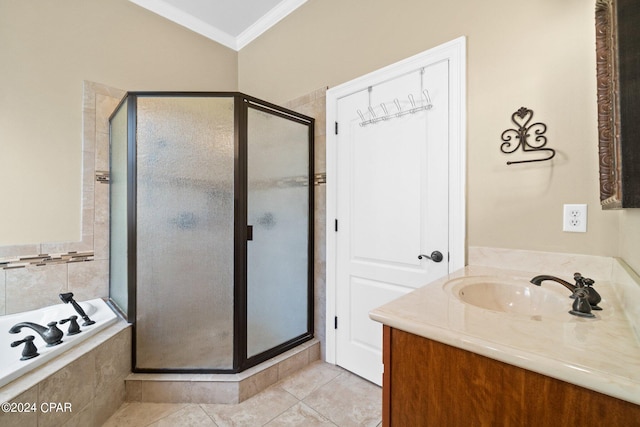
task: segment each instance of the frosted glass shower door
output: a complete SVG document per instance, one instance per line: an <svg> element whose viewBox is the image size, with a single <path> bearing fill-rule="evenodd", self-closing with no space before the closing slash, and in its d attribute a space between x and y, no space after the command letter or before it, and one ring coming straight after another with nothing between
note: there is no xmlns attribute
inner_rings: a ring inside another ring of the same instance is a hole
<svg viewBox="0 0 640 427"><path fill-rule="evenodd" d="M136 369L208 370L233 368L234 274L234 98L140 96L137 101L137 201L136 205L137 257Z"/></svg>
<svg viewBox="0 0 640 427"><path fill-rule="evenodd" d="M247 357L252 357L303 335L309 331L309 217L309 124L300 122L265 111L250 107L247 114L247 177L248 181L247 212L248 225L252 228L252 237L247 243Z"/></svg>
<svg viewBox="0 0 640 427"><path fill-rule="evenodd" d="M111 299L120 310L128 316L129 311L128 276L129 272L128 268L127 211L128 153L128 142L127 138L128 124L127 120L128 108L128 103L126 99L118 108L110 120L110 287L109 294Z"/></svg>

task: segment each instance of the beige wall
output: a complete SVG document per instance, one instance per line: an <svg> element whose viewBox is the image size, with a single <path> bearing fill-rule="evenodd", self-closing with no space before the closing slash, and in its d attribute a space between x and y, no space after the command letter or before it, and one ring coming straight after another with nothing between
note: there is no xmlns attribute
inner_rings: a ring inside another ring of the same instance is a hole
<svg viewBox="0 0 640 427"><path fill-rule="evenodd" d="M0 0L0 77L3 81L0 94L0 180L3 190L3 200L0 212L0 245L54 241L78 240L80 236L81 150L82 124L82 97L83 79L126 90L175 90L193 91L237 90L237 53L147 11L126 0L67 0L45 1Z"/></svg>
<svg viewBox="0 0 640 427"><path fill-rule="evenodd" d="M633 212L601 211L598 198L594 2L582 0L494 0L490 2L467 0L405 0L392 2L384 0L309 0L306 4L239 53L239 89L277 103L325 86L334 86L462 35L467 36L468 192L468 241L470 245L640 258L640 239L629 237L640 224L640 216ZM535 111L535 119L547 123L548 146L558 151L552 162L506 166L507 159L516 160L516 154L506 156L499 151L501 133L512 126L510 115L523 105ZM588 233L562 232L562 205L566 203L588 203ZM628 260L639 271L639 262Z"/></svg>
<svg viewBox="0 0 640 427"><path fill-rule="evenodd" d="M640 209L634 209L632 210L625 210L622 214L620 229L620 255L631 267L636 273L640 274Z"/></svg>
<svg viewBox="0 0 640 427"><path fill-rule="evenodd" d="M311 0L238 54L123 0L43 1L0 0L0 75L5 80L0 95L0 177L6 202L0 210L0 245L50 240L65 240L79 238L82 80L88 80L127 90L240 90L273 102L285 102L323 87L337 85L462 35L468 36L468 240L470 245L568 252L622 257L640 272L640 211L603 212L598 205L593 2L582 0L495 0L490 3L467 0L436 1L432 0ZM537 119L548 124L549 145L559 153L552 162L505 166L506 156L499 152L500 133L510 126L510 114L522 105L534 109ZM589 207L589 231L583 234L561 232L562 203L587 203Z"/></svg>

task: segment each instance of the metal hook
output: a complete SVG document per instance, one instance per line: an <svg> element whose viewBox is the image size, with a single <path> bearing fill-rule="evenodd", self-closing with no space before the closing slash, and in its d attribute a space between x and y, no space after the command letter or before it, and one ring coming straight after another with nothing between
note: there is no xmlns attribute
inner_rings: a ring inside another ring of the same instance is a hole
<svg viewBox="0 0 640 427"><path fill-rule="evenodd" d="M397 114L400 115L398 114L402 113L402 108L400 103L398 99L394 99L394 103L396 106L398 111Z"/></svg>
<svg viewBox="0 0 640 427"><path fill-rule="evenodd" d="M415 108L416 106L414 98L412 94L409 94L408 97L411 104L412 108Z"/></svg>
<svg viewBox="0 0 640 427"><path fill-rule="evenodd" d="M429 95L428 90L424 89L422 93L424 98L428 105L432 105L431 99Z"/></svg>
<svg viewBox="0 0 640 427"><path fill-rule="evenodd" d="M383 120L388 120L389 118L389 114L387 108L384 103L381 103L380 105L385 115L383 118Z"/></svg>

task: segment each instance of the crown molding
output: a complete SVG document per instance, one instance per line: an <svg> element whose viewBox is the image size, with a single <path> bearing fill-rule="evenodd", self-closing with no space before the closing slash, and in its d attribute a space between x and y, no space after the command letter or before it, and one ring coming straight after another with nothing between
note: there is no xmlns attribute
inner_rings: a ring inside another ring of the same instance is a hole
<svg viewBox="0 0 640 427"><path fill-rule="evenodd" d="M214 41L234 50L238 51L250 43L273 26L307 1L308 0L286 0L281 2L248 28L235 37L200 19L162 0L128 0L131 2Z"/></svg>
<svg viewBox="0 0 640 427"><path fill-rule="evenodd" d="M236 38L238 48L236 50L242 49L258 37L287 16L303 4L308 0L285 0L272 9L244 31Z"/></svg>

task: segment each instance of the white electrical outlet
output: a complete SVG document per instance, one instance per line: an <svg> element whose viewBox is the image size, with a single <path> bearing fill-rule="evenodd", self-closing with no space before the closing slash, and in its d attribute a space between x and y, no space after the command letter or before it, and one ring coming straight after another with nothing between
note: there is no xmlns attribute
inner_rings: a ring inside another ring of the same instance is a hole
<svg viewBox="0 0 640 427"><path fill-rule="evenodd" d="M565 204L563 214L563 231L572 232L586 232L587 228L587 204Z"/></svg>

